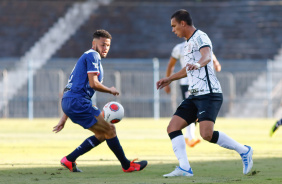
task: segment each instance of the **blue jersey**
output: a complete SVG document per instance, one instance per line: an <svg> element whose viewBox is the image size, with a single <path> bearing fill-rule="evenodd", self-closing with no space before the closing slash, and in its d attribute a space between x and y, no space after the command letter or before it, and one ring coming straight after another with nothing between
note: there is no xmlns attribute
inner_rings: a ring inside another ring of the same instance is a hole
<svg viewBox="0 0 282 184"><path fill-rule="evenodd" d="M65 88L63 98L66 97L75 97L73 98L82 97L87 99L91 99L95 92L95 90L90 87L88 77L88 73L95 73L98 75L98 79L102 84L103 78L103 70L101 62L101 58L99 53L92 49L91 49L87 51L79 58L79 59L73 69L69 78L68 83Z"/></svg>

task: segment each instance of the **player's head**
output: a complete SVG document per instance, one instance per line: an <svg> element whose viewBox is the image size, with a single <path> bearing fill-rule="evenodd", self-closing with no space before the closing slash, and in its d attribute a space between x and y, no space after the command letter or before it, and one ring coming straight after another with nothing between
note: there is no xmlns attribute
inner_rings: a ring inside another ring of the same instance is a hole
<svg viewBox="0 0 282 184"><path fill-rule="evenodd" d="M98 52L100 54L101 58L105 58L107 55L109 51L111 43L111 40L112 38L109 32L105 30L102 29L100 30L95 31L93 35L92 48Z"/></svg>
<svg viewBox="0 0 282 184"><path fill-rule="evenodd" d="M179 37L184 37L184 32L186 27L189 26L193 26L193 23L192 18L189 13L189 12L183 9L181 9L177 11L171 16L171 22L172 32L173 32Z"/></svg>

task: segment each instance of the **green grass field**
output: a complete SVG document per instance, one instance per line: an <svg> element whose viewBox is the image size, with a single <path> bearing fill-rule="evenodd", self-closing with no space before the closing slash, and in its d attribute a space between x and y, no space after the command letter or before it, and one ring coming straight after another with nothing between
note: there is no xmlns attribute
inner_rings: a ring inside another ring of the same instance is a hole
<svg viewBox="0 0 282 184"><path fill-rule="evenodd" d="M47 184L78 183L85 184L89 183L104 184L130 184L134 183L139 184L205 183L242 183L249 184L282 183L282 130L279 129L274 137L269 137L269 131L275 120L273 119L227 119L219 118L216 123L215 129L224 132L236 140L243 144L251 145L254 150L254 166L251 174L247 175L242 175L242 163L240 157L236 152L222 148L217 145L203 141L193 148L187 148L187 152L190 163L194 172L194 176L190 178L179 177L175 178L163 178L162 175L171 172L178 164L171 147L171 143L165 129L170 119L162 119L157 121L153 119L125 119L116 126L118 135L127 157L131 160L135 158L144 159L148 160L148 165L142 172L126 173L122 172L121 167L114 155L104 143L77 159L78 167L83 170L83 173L72 173L61 166L59 162L61 158L71 152L87 138L92 135L90 131L84 129L68 121L64 129L60 133L56 134L52 132L52 127L57 124L58 119L36 119L32 121L24 119L0 119L0 184L30 184L34 183ZM198 128L195 135L199 136Z"/></svg>

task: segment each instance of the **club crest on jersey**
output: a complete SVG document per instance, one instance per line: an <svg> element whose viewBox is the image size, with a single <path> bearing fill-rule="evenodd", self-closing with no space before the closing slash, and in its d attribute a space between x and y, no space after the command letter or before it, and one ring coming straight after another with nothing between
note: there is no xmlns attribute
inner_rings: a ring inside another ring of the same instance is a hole
<svg viewBox="0 0 282 184"><path fill-rule="evenodd" d="M188 53L191 53L192 51L192 44L190 43L188 43L187 47Z"/></svg>

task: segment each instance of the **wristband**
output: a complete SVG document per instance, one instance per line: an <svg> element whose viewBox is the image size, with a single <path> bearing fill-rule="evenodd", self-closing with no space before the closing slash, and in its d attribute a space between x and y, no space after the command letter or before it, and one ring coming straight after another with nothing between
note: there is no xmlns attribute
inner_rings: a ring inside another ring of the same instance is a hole
<svg viewBox="0 0 282 184"><path fill-rule="evenodd" d="M193 64L196 66L197 66L198 69L202 66L198 63Z"/></svg>

